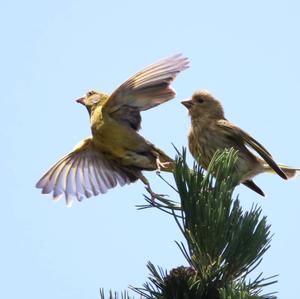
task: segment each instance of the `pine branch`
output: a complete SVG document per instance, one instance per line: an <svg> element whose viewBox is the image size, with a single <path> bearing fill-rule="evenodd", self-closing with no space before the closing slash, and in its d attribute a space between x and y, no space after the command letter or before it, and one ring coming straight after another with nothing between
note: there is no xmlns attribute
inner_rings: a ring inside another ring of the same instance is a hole
<svg viewBox="0 0 300 299"><path fill-rule="evenodd" d="M104 298L113 299L132 299L134 298L129 296L127 291L122 292L120 296L118 293L110 291L107 298L106 296L105 298L105 293L103 289L100 289L100 299L106 299Z"/></svg>
<svg viewBox="0 0 300 299"><path fill-rule="evenodd" d="M227 294L230 290L227 286L239 286L248 297L240 298L275 298L266 296L260 297L256 295L261 292L262 287L277 282L260 279L261 275L252 283L245 284L246 277L260 264L263 255L270 246L270 227L266 222L266 217L261 217L261 209L254 205L249 212L243 212L238 198L232 199L234 189L238 182L238 178L234 176L234 164L237 158L236 152L232 149L221 152L216 152L205 175L203 168L195 165L191 171L186 163L186 154L185 149L176 159L176 169L173 175L177 186L172 188L178 191L181 202L180 204L160 196L154 205L150 198L145 198L149 204L141 208L157 208L172 216L186 240L187 245L177 243L181 251L191 268L195 270L195 280L191 286L191 290L197 288L197 299L214 292L216 298L220 298L221 294ZM148 283L143 290L154 296L148 298L169 298L155 296ZM164 278L160 277L160 290L163 289L161 282ZM153 276L153 266L150 270ZM138 293L142 289L135 289Z"/></svg>
<svg viewBox="0 0 300 299"><path fill-rule="evenodd" d="M233 192L239 181L234 175L234 164L237 158L237 154L233 149L222 152L216 152L206 173L203 169L195 164L191 171L186 162L186 152L183 148L182 154L178 153L174 175L176 186L166 182L171 188L178 192L180 199L180 204L163 196L158 197L154 204L150 198L144 196L148 204L137 207L140 209L157 208L167 214L172 216L185 239L185 243L176 242L189 266L175 268L168 272L156 267L149 261L148 266L150 273L148 282L144 284L142 288L129 287L143 298L152 299L252 299L274 299L273 294L260 295L264 287L275 283L274 277L262 278L262 273L253 281L247 281L249 273L258 267L262 260L263 255L270 246L271 237L270 228L266 221L266 217L261 217L261 209L254 205L249 211L243 212L239 199L233 197Z"/></svg>

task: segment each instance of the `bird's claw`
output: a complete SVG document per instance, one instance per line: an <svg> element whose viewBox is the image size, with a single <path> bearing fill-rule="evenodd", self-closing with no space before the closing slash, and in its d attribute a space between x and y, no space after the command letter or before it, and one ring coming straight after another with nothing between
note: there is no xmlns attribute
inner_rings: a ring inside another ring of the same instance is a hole
<svg viewBox="0 0 300 299"><path fill-rule="evenodd" d="M167 196L164 194L158 194L152 191L153 190L149 187L151 186L145 186L145 188L151 196L151 204L154 205L155 203L155 199L158 199L160 197Z"/></svg>
<svg viewBox="0 0 300 299"><path fill-rule="evenodd" d="M161 170L161 168L165 168L171 164L171 162L162 162L158 159L160 158L156 158L156 167L157 165L156 173L159 174Z"/></svg>

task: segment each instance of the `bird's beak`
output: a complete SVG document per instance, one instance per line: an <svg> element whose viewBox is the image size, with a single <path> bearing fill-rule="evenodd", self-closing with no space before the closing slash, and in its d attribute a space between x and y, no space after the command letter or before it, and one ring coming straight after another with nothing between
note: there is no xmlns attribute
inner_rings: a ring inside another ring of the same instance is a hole
<svg viewBox="0 0 300 299"><path fill-rule="evenodd" d="M85 97L81 97L77 99L76 98L76 102L81 104L84 105L85 105Z"/></svg>
<svg viewBox="0 0 300 299"><path fill-rule="evenodd" d="M193 103L193 102L190 98L189 100L181 101L181 105L182 104L188 109L190 109L192 107Z"/></svg>

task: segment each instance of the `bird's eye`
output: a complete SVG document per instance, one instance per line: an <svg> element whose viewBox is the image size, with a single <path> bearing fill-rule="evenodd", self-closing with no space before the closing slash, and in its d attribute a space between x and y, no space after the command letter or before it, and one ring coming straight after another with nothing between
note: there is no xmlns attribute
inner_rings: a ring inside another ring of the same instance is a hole
<svg viewBox="0 0 300 299"><path fill-rule="evenodd" d="M86 95L88 96L86 97L89 97L95 94L97 92L93 91L88 91Z"/></svg>
<svg viewBox="0 0 300 299"><path fill-rule="evenodd" d="M202 97L197 97L196 99L197 103L203 103L204 101Z"/></svg>

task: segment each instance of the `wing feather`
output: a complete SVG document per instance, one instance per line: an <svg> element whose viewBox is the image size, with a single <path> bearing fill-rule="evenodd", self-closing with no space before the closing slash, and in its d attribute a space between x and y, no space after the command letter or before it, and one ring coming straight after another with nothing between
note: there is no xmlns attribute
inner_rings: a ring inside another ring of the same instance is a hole
<svg viewBox="0 0 300 299"><path fill-rule="evenodd" d="M80 156L77 158L78 162L75 174L76 186L76 196L78 200L79 201L83 200L85 196L85 192L83 188L82 181L83 183L83 178L82 169L83 161L81 156Z"/></svg>
<svg viewBox="0 0 300 299"><path fill-rule="evenodd" d="M228 132L231 136L235 136L236 140L238 140L244 144L245 144L257 152L266 162L276 173L284 179L288 179L286 175L273 159L272 155L267 151L265 147L247 133L238 127L230 123L229 121L225 120L219 120L217 124Z"/></svg>
<svg viewBox="0 0 300 299"><path fill-rule="evenodd" d="M91 183L88 173L88 160L86 156L84 156L83 159L83 166L82 170L84 186L85 196L88 198L90 198L93 194Z"/></svg>
<svg viewBox="0 0 300 299"><path fill-rule="evenodd" d="M139 112L152 108L169 100L175 97L176 94L174 89L169 86L180 72L188 68L188 59L180 54L178 54L159 61L132 76L114 91L103 104L102 109L103 113L108 113L116 120L122 123L128 124L136 130L138 130L141 122Z"/></svg>
<svg viewBox="0 0 300 299"><path fill-rule="evenodd" d="M94 196L98 195L100 192L98 187L98 183L95 175L93 161L92 163L92 159L89 159L88 162L88 166L87 171L88 169L88 174L90 181L93 193Z"/></svg>
<svg viewBox="0 0 300 299"><path fill-rule="evenodd" d="M69 157L65 162L60 164L59 171L52 174L55 176L55 183L53 192L53 196L56 201L60 196L60 195L64 193L66 189L66 174L67 174L69 169L72 162L72 161Z"/></svg>
<svg viewBox="0 0 300 299"><path fill-rule="evenodd" d="M71 206L74 196L79 201L86 197L86 198L107 192L107 190L113 188L118 184L121 186L128 184L134 181L138 178L133 172L129 172L113 161L109 159L96 149L90 137L82 142L80 146L53 165L39 181L37 182L36 187L42 189L42 193L53 193L53 199L57 200L64 195L67 205Z"/></svg>
<svg viewBox="0 0 300 299"><path fill-rule="evenodd" d="M105 180L107 178L102 178L100 171L99 164L98 166L97 160L93 159L94 166L95 165L97 166L93 168L98 184L100 192L101 193L103 194L107 192L108 188L106 183Z"/></svg>
<svg viewBox="0 0 300 299"><path fill-rule="evenodd" d="M76 194L76 184L75 180L76 162L78 161L74 160L73 160L68 172L66 175L66 187L65 191L68 191L66 192L73 195Z"/></svg>

